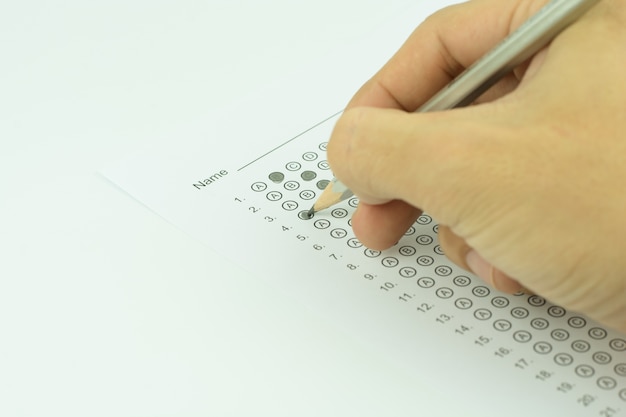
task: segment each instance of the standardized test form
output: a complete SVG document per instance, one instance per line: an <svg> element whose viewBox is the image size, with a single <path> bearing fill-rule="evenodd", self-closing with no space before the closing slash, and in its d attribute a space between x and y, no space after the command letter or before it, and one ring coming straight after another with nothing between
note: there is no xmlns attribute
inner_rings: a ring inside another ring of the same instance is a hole
<svg viewBox="0 0 626 417"><path fill-rule="evenodd" d="M439 412L464 410L464 416L502 416L555 415L566 416L626 416L626 337L578 313L566 310L536 295L500 293L446 259L437 240L437 223L425 212L394 247L382 252L366 248L354 237L349 220L358 203L356 196L309 219L305 214L333 176L326 159L327 141L345 103L356 90L389 56L407 34L406 27L417 25L416 12L424 17L434 11L433 6L421 6L400 25L351 47L260 89L222 113L208 116L203 131L194 137L173 137L171 142L130 154L102 172L113 183L212 250L241 267L241 280L265 280L289 297L325 317L330 323L373 349L384 359L439 395Z"/></svg>

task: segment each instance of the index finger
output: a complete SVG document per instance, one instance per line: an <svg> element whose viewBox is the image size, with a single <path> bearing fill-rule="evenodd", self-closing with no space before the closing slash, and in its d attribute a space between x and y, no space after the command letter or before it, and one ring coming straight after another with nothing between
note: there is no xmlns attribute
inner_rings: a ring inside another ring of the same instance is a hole
<svg viewBox="0 0 626 417"><path fill-rule="evenodd" d="M488 51L548 2L544 0L516 0L512 1L492 0L473 0L445 8L426 19L413 33L396 53L354 96L347 107L364 106L397 108L412 112L439 90Z"/></svg>

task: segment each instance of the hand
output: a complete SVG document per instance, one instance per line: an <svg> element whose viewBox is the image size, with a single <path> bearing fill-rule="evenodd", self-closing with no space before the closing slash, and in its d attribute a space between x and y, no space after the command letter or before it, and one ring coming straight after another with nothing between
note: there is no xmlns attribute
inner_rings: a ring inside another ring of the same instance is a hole
<svg viewBox="0 0 626 417"><path fill-rule="evenodd" d="M356 193L361 202L351 221L356 235L367 246L380 250L394 245L423 209L440 224L440 242L447 256L459 266L471 270L500 290L514 292L524 288L563 306L583 313L607 325L626 332L626 0L604 0L563 32L551 44L479 98L474 105L461 109L421 114L410 113L544 5L546 0L474 0L439 11L424 22L381 70L359 90L336 125L328 146L330 164L336 176Z"/></svg>

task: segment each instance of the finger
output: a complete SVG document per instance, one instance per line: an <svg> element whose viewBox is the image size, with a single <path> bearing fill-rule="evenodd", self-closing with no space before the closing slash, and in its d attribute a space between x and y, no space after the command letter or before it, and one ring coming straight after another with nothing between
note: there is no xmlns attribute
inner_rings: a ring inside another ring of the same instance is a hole
<svg viewBox="0 0 626 417"><path fill-rule="evenodd" d="M359 90L347 107L360 106L389 107L413 111L464 70L519 26L545 4L546 0L524 1L474 0L446 8L436 13L424 21L383 68Z"/></svg>
<svg viewBox="0 0 626 417"><path fill-rule="evenodd" d="M439 243L445 255L454 263L460 267L470 272L471 270L466 261L466 256L472 249L466 242L465 240L454 233L452 231L449 227L440 224L438 227L438 235Z"/></svg>
<svg viewBox="0 0 626 417"><path fill-rule="evenodd" d="M469 265L471 271L476 275L488 283L494 288L503 292L512 294L521 291L523 287L519 282L511 278L485 260L477 251L472 250L467 253L466 263Z"/></svg>
<svg viewBox="0 0 626 417"><path fill-rule="evenodd" d="M371 205L366 203L360 203L352 218L352 227L356 236L366 247L377 250L384 250L396 244L402 236L410 227L421 213L420 210L401 201L394 200L384 204Z"/></svg>
<svg viewBox="0 0 626 417"><path fill-rule="evenodd" d="M521 284L490 264L485 259L469 246L465 240L457 235L449 228L439 224L438 235L440 244L446 256L457 265L464 269L473 273L496 289L505 293L514 294L524 289Z"/></svg>
<svg viewBox="0 0 626 417"><path fill-rule="evenodd" d="M521 120L522 110L508 109L506 104L493 105L489 104L439 113L407 113L400 110L358 107L346 111L336 124L328 145L328 160L335 175L360 197L362 202L374 204L395 199L399 199L432 214L436 214L438 222L454 228L460 216L470 214L466 210L487 210L477 214L485 218L490 214L482 202L491 193L500 191L502 199L513 192L511 181L521 181L516 177L509 179L503 176L515 171L524 172L518 167L520 159L512 157L522 152L528 152L526 144L515 139L519 129L503 126L503 114L512 114Z"/></svg>

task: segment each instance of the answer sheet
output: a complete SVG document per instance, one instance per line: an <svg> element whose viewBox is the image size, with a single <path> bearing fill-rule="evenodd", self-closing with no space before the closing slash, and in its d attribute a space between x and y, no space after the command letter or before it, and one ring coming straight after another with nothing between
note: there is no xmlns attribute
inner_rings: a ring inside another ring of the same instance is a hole
<svg viewBox="0 0 626 417"><path fill-rule="evenodd" d="M564 415L571 416L625 416L626 404L626 337L536 296L501 294L448 261L437 242L437 223L424 213L393 248L382 252L365 248L353 235L349 219L358 202L356 197L307 219L305 213L333 176L326 160L326 144L333 126L351 95L392 53L417 23L416 16L426 17L436 8L423 4L386 29L377 32L360 44L339 50L332 56L257 92L220 115L214 115L197 137L172 138L172 142L130 155L104 173L108 178L160 215L243 268L242 280L264 279L325 317L344 331L376 349L379 354L471 415L492 416Z"/></svg>

